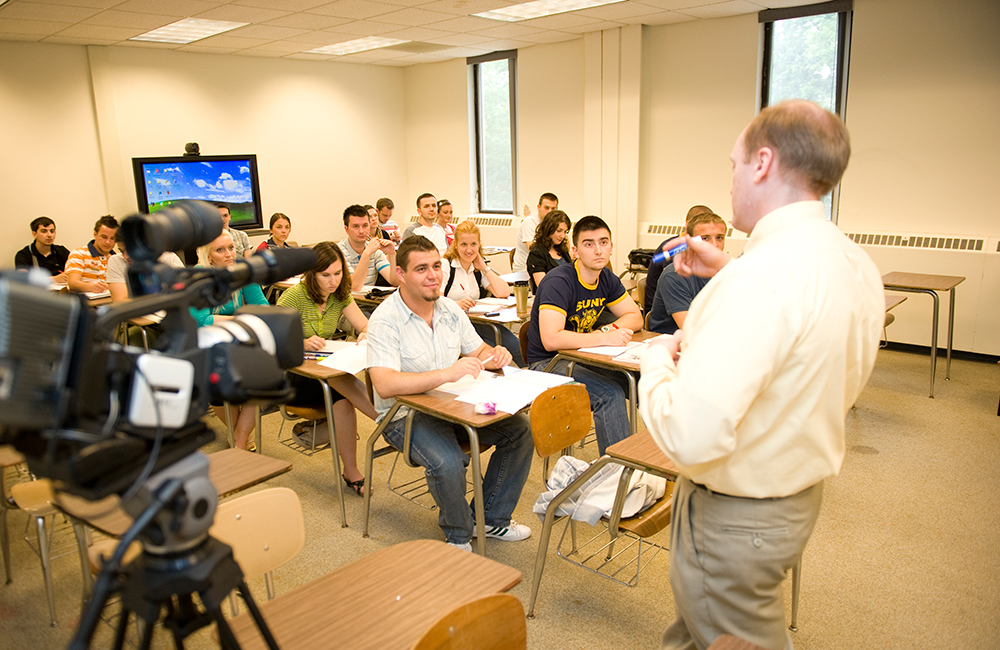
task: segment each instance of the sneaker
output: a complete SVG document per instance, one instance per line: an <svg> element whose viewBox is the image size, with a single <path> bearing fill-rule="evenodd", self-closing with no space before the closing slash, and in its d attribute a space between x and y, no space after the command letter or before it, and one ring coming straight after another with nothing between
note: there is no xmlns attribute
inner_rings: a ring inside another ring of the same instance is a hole
<svg viewBox="0 0 1000 650"><path fill-rule="evenodd" d="M512 519L508 526L494 526L486 530L486 537L489 539L497 539L503 541L521 541L529 538L531 534L531 530L527 525L518 524ZM472 536L476 537L476 532L474 528Z"/></svg>
<svg viewBox="0 0 1000 650"><path fill-rule="evenodd" d="M463 544L447 542L448 545L461 550L472 552L472 547L470 541Z"/></svg>

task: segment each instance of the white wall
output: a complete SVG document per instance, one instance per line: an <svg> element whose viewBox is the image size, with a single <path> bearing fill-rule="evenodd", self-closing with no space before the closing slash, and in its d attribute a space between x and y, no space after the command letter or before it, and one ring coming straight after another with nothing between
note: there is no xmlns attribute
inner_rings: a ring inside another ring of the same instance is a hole
<svg viewBox="0 0 1000 650"><path fill-rule="evenodd" d="M4 151L0 158L0 174L3 189L0 193L0 210L6 235L0 243L0 259L4 267L12 266L14 253L31 241L29 222L37 216L46 215L57 221L57 241L71 248L82 245L92 237L93 225L97 218L108 211L97 138L86 53L83 47L7 42L0 41L0 120L3 127Z"/></svg>
<svg viewBox="0 0 1000 650"><path fill-rule="evenodd" d="M57 219L60 243L74 248L88 241L96 217L110 210L120 218L136 210L131 157L182 154L185 142L198 141L204 154L257 153L264 213L285 212L293 221L292 238L301 242L343 238L341 212L349 203L373 203L382 195L401 195L406 185L403 71L395 68L190 53L131 48L87 48L72 46L0 42L0 120L18 128L5 130L12 151L25 151L23 158L4 157L0 169L7 188L23 188L0 195L0 210L21 236L0 244L0 256L8 259L28 241L27 222L43 213Z"/></svg>

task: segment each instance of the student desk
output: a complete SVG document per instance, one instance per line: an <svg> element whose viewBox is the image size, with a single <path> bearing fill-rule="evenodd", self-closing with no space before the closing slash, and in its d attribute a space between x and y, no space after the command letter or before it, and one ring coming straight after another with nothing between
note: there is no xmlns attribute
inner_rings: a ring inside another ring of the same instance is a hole
<svg viewBox="0 0 1000 650"><path fill-rule="evenodd" d="M342 527L347 527L345 503L342 484L340 479L341 473L339 452L333 416L332 390L327 380L347 374L341 371L322 365L316 360L305 360L303 364L288 371L318 381L322 387L330 441L330 446L334 468L334 483L340 506L342 521ZM258 449L261 449L259 412L256 432Z"/></svg>
<svg viewBox="0 0 1000 650"><path fill-rule="evenodd" d="M289 462L256 454L240 449L232 448L208 454L209 464L209 478L215 486L220 498L248 488L291 470L292 466ZM121 508L119 496L113 495L96 502L92 502L70 494L56 493L59 508L69 514L110 535L121 536L132 523L132 518Z"/></svg>
<svg viewBox="0 0 1000 650"><path fill-rule="evenodd" d="M640 369L640 362L619 360L611 356L574 350L559 350L546 367L544 371L550 371L558 361L563 360L570 362L566 372L567 376L571 375L573 366L578 363L583 365L619 371L625 376L629 388L630 416L630 435L635 435L637 428L637 389L636 375ZM631 341L642 342L661 335L655 332L644 330L635 333Z"/></svg>
<svg viewBox="0 0 1000 650"><path fill-rule="evenodd" d="M436 390L432 390L425 393L414 395L396 396L396 402L382 421L393 417L400 406L409 407L405 423L406 431L404 440L409 441L413 415L417 412L422 412L442 420L462 426L468 434L473 477L477 550L479 554L485 556L485 520L483 507L482 478L477 428L494 424L511 417L510 413L498 412L493 415L481 415L474 412L474 405L457 400L455 395ZM369 518L372 465L374 446L384 427L378 426L369 439L366 459L365 512L365 529L363 535L367 536L367 523ZM410 459L410 448L401 449L404 459Z"/></svg>
<svg viewBox="0 0 1000 650"><path fill-rule="evenodd" d="M950 378L950 366L952 349L955 303L955 287L966 279L965 277L901 272L894 271L882 276L883 285L887 290L911 293L924 293L930 295L933 301L932 318L931 353L930 398L934 398L934 389L936 369L939 314L939 291L948 291L950 295L947 347L946 380Z"/></svg>
<svg viewBox="0 0 1000 650"><path fill-rule="evenodd" d="M501 328L515 323L524 324L530 317L530 312L517 317L517 321L503 321L497 320L497 317L487 317L482 313L470 313L466 312L471 322L485 325L493 329L495 337L495 346L501 346ZM496 310L506 309L507 307L495 306Z"/></svg>
<svg viewBox="0 0 1000 650"><path fill-rule="evenodd" d="M335 647L357 650L409 650L434 622L457 607L484 596L506 592L521 581L519 570L433 540L416 540L398 544L371 554L261 605L262 615L282 650L314 650ZM236 638L243 650L266 648L250 615L245 613L229 621Z"/></svg>

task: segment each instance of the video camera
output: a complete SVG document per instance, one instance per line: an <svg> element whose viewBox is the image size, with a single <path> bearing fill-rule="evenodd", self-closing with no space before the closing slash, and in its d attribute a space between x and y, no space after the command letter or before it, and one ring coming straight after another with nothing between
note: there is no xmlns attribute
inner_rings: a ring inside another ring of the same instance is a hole
<svg viewBox="0 0 1000 650"><path fill-rule="evenodd" d="M202 201L180 201L153 214L129 216L122 223L122 239L130 262L129 279L133 300L94 311L83 296L51 293L47 273L0 272L0 444L11 443L25 455L33 473L55 480L57 488L92 500L125 490L140 477L172 465L215 437L201 420L210 403L286 402L293 395L283 372L302 363L303 339L299 312L272 306L245 306L234 319L199 329L188 308L206 308L226 304L234 291L250 283L270 284L312 268L316 258L310 249L266 250L226 268L176 268L157 262L162 253L210 243L221 234L223 225L217 208ZM116 332L132 318L165 311L155 349L148 352L116 342Z"/></svg>

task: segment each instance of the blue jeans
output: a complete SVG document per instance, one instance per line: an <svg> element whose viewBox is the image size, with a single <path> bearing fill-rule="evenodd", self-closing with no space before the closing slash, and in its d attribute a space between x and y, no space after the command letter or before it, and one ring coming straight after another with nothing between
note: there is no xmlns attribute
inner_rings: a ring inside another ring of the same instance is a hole
<svg viewBox="0 0 1000 650"><path fill-rule="evenodd" d="M571 375L575 380L586 385L591 405L600 455L605 453L606 448L630 436L630 426L627 407L628 384L621 372L599 368L587 367L577 362ZM551 371L556 374L565 375L568 362L561 359ZM543 371L552 359L546 359L529 365L532 370Z"/></svg>
<svg viewBox="0 0 1000 650"><path fill-rule="evenodd" d="M473 511L466 499L466 473L470 458L461 449L456 438L456 431L465 431L461 427L419 412L414 415L412 426L411 459L424 468L429 490L439 508L439 523L449 543L463 544L471 541L474 525ZM527 416L519 413L496 424L478 429L480 443L497 447L490 458L483 480L484 515L487 528L494 526L508 526L530 470L534 445ZM396 420L385 428L383 435L392 446L402 451L405 431L405 417Z"/></svg>
<svg viewBox="0 0 1000 650"><path fill-rule="evenodd" d="M519 367L524 367L524 363L520 350L520 346L518 337L506 327L500 323L501 345L511 353L513 363ZM488 346L495 346L496 342L496 335L493 327L483 323L473 322L473 326L475 330Z"/></svg>

